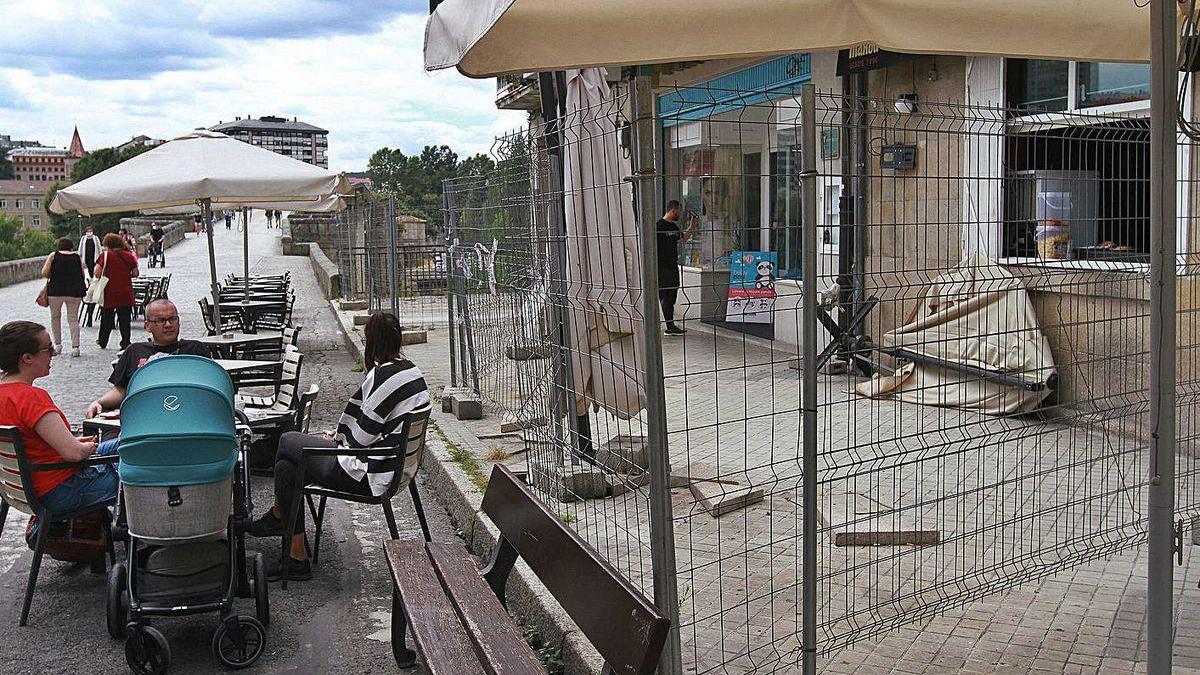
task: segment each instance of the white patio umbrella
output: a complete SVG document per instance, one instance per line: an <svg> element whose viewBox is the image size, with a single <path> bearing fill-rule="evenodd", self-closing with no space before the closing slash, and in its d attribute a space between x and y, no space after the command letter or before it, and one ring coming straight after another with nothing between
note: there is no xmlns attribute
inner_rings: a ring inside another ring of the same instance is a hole
<svg viewBox="0 0 1200 675"><path fill-rule="evenodd" d="M645 392L639 380L637 363L644 351L643 339L637 328L641 321L640 292L641 282L641 265L631 184L621 179L631 173L630 163L620 150L611 92L601 69L567 70L566 75L566 97L563 154L567 251L567 290L570 306L574 391L578 393L576 413L583 414L589 401L624 420L634 416L645 406Z"/></svg>
<svg viewBox="0 0 1200 675"><path fill-rule="evenodd" d="M568 2L561 0L444 0L427 21L424 56L427 70L455 67L471 77L601 66L634 65L710 59L762 57L795 52L840 49L869 42L890 51L926 54L989 54L998 56L1093 61L1143 62L1149 60L1149 4L1126 0L1012 0L985 2L978 0L757 0L749 3L724 0L596 0Z"/></svg>
<svg viewBox="0 0 1200 675"><path fill-rule="evenodd" d="M316 203L328 196L351 193L350 184L344 176L243 142L217 132L196 130L59 191L50 206L51 211L62 214L73 210L85 215L179 207L199 207L206 222L214 204L289 203ZM214 320L219 325L219 292L217 283L214 245L210 234L208 241ZM298 205L286 207L302 211Z"/></svg>

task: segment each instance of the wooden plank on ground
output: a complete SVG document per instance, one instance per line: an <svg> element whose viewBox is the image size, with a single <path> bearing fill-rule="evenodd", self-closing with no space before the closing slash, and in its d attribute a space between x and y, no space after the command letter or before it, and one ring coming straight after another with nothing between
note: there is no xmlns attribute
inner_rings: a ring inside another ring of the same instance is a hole
<svg viewBox="0 0 1200 675"><path fill-rule="evenodd" d="M392 573L393 580L402 597L405 615L427 669L433 675L486 675L486 671L481 665L473 642L445 591L421 540L390 540L385 543L385 556Z"/></svg>
<svg viewBox="0 0 1200 675"><path fill-rule="evenodd" d="M452 600L471 638L483 656L484 666L491 675L529 675L547 672L518 630L495 594L481 577L474 563L460 545L433 542L427 544L429 555L445 589Z"/></svg>

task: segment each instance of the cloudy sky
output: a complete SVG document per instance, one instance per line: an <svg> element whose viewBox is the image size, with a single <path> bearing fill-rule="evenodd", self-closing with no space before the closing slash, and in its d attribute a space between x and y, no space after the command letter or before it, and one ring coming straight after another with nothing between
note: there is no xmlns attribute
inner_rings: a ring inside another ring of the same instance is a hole
<svg viewBox="0 0 1200 675"><path fill-rule="evenodd" d="M386 145L413 153L427 144L448 144L461 155L488 150L495 134L521 125L524 113L494 109L495 80L470 80L453 72L425 73L421 53L427 0L48 0L0 0L0 133L65 148L76 124L87 149L116 145L140 133L164 139L241 116L277 115L296 118L330 130L330 168L337 170L363 170L372 151Z"/></svg>

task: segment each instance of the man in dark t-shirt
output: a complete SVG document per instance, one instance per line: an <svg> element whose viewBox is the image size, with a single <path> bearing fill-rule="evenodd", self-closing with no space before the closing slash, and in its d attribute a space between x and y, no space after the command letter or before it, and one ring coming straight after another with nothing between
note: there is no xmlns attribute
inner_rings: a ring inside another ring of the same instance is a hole
<svg viewBox="0 0 1200 675"><path fill-rule="evenodd" d="M179 339L180 325L178 310L170 300L160 299L147 304L145 326L151 335L151 341L133 343L122 352L108 381L114 386L89 406L85 416L89 419L104 411L119 407L123 400L131 377L139 367L152 360L170 355L183 354L209 357L211 353L207 346L194 340Z"/></svg>
<svg viewBox="0 0 1200 675"><path fill-rule="evenodd" d="M686 331L674 323L674 305L676 301L680 284L680 274L678 262L678 248L680 243L686 243L695 231L697 220L693 218L687 230L681 231L678 225L681 209L679 200L669 200L663 217L657 222L657 261L660 301L666 326L665 334L678 336Z"/></svg>

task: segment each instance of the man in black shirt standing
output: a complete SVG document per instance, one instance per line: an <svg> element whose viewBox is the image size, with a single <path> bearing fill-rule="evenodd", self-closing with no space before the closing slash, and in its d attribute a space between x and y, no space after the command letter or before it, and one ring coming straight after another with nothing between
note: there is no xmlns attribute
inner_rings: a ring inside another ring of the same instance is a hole
<svg viewBox="0 0 1200 675"><path fill-rule="evenodd" d="M666 328L665 333L669 335L680 335L686 331L674 323L674 308L680 284L680 273L678 263L678 247L680 243L686 243L693 234L698 223L697 219L693 217L686 231L681 231L678 225L678 221L681 214L681 203L677 200L669 200L666 205L666 210L663 216L657 223L657 261L660 299Z"/></svg>
<svg viewBox="0 0 1200 675"><path fill-rule="evenodd" d="M122 352L109 379L113 387L89 406L85 416L89 419L104 411L120 407L130 380L137 368L154 359L177 354L184 354L210 357L210 349L202 343L193 340L179 339L180 319L176 306L170 300L160 299L148 304L145 311L145 327L151 334L151 341L133 343Z"/></svg>

